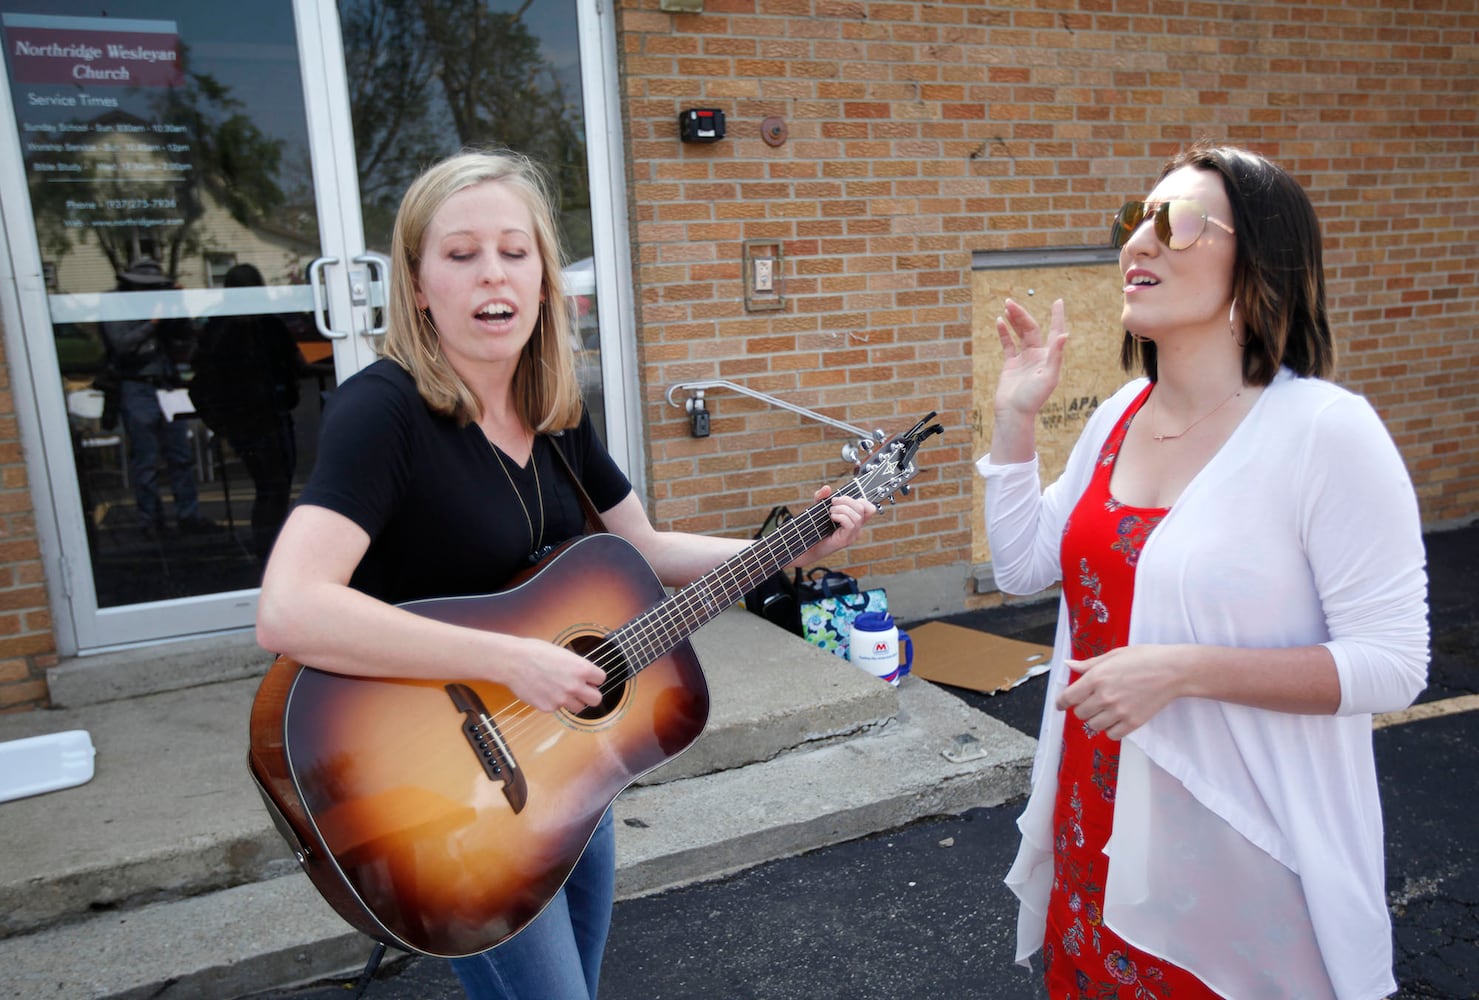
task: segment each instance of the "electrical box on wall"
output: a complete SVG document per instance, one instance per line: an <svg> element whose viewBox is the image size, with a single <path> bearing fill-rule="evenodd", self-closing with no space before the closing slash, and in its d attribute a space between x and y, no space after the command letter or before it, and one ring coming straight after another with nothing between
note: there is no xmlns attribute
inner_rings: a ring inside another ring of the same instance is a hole
<svg viewBox="0 0 1479 1000"><path fill-rule="evenodd" d="M723 111L718 109L709 109L691 108L680 112L679 119L680 139L685 142L709 143L718 141L725 137L725 119Z"/></svg>
<svg viewBox="0 0 1479 1000"><path fill-rule="evenodd" d="M757 239L743 241L742 271L744 278L744 298L747 311L779 310L786 307L781 285L781 270L784 258L782 243L776 240Z"/></svg>

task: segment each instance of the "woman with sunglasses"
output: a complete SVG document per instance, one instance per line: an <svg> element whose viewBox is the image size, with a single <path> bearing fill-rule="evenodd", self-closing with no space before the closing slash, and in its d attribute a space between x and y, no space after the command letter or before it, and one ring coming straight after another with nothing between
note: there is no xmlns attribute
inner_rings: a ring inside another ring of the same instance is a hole
<svg viewBox="0 0 1479 1000"><path fill-rule="evenodd" d="M1061 581L1060 615L1031 795L1019 825L1024 838L1007 882L1020 899L1018 961L1043 949L1049 996L1381 998L1394 991L1371 714L1407 707L1426 683L1426 577L1418 506L1403 460L1370 404L1330 382L1334 348L1326 313L1319 228L1310 200L1289 174L1262 157L1232 148L1199 146L1172 159L1145 201L1126 204L1111 227L1124 283L1122 362L1144 373L1095 410L1055 484L1040 489L1034 433L1038 413L1057 385L1068 335L1061 301L1054 304L1047 332L1013 301L996 324L1004 353L990 453L977 465L986 482L987 529L997 581L1005 592L1031 594Z"/></svg>

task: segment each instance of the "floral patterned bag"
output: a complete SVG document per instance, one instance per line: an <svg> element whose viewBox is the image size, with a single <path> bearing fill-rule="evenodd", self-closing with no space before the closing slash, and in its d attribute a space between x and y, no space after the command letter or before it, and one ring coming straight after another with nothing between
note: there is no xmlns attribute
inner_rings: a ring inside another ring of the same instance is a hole
<svg viewBox="0 0 1479 1000"><path fill-rule="evenodd" d="M886 591L881 588L872 588L859 593L828 596L801 604L801 624L803 637L814 644L844 659L848 658L848 648L853 620L860 614L867 612L886 612L888 608Z"/></svg>

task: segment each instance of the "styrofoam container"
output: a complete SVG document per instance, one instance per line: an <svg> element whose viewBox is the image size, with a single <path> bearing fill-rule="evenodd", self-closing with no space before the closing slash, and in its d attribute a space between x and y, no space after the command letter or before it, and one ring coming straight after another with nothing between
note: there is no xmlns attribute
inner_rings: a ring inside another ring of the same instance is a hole
<svg viewBox="0 0 1479 1000"><path fill-rule="evenodd" d="M0 743L0 802L67 788L85 783L93 778L95 750L87 730L72 730Z"/></svg>

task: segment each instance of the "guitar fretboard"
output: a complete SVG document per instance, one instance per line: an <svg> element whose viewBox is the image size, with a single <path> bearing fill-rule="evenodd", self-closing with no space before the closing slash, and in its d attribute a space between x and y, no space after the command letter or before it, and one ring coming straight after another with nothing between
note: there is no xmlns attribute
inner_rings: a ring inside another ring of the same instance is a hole
<svg viewBox="0 0 1479 1000"><path fill-rule="evenodd" d="M815 504L628 623L607 638L616 643L633 672L657 659L739 600L762 581L832 533L836 527L830 516L829 499ZM856 479L836 491L836 495L861 498L863 492Z"/></svg>

